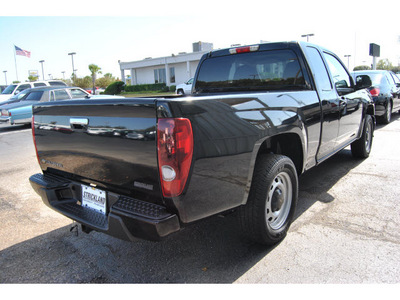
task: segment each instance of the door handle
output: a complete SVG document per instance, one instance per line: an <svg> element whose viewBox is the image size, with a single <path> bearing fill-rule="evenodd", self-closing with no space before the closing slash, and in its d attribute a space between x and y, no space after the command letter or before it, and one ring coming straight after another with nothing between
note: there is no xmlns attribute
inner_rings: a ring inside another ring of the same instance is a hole
<svg viewBox="0 0 400 300"><path fill-rule="evenodd" d="M70 124L71 128L76 129L82 129L88 126L89 122L90 121L86 118L70 118Z"/></svg>

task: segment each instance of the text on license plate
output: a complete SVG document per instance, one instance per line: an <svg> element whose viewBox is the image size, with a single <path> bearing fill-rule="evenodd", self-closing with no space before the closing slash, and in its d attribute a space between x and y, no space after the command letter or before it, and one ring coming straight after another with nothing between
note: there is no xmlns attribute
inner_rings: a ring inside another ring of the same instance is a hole
<svg viewBox="0 0 400 300"><path fill-rule="evenodd" d="M106 192L89 186L82 185L82 206L90 208L104 214L106 213Z"/></svg>

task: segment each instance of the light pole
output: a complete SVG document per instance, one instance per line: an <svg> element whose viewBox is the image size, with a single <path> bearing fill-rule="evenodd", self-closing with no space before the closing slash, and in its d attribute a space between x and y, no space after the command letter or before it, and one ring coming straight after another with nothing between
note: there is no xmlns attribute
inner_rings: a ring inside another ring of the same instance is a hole
<svg viewBox="0 0 400 300"><path fill-rule="evenodd" d="M47 74L49 75L49 79L53 79L51 77L51 74Z"/></svg>
<svg viewBox="0 0 400 300"><path fill-rule="evenodd" d="M65 71L62 71L63 77L64 81L65 79Z"/></svg>
<svg viewBox="0 0 400 300"><path fill-rule="evenodd" d="M74 77L75 77L75 73L74 64L73 55L77 54L74 52L70 52L72 53L68 53L68 55L71 55L72 61L73 76Z"/></svg>
<svg viewBox="0 0 400 300"><path fill-rule="evenodd" d="M352 56L350 55L344 55L344 57L347 57L348 61L347 67L349 70L349 58Z"/></svg>
<svg viewBox="0 0 400 300"><path fill-rule="evenodd" d="M7 86L7 76L6 75L7 71L5 70L3 71L5 75L5 80Z"/></svg>
<svg viewBox="0 0 400 300"><path fill-rule="evenodd" d="M46 61L42 60L38 62L41 63L42 69L42 74L43 80L45 80L44 73L43 63Z"/></svg>
<svg viewBox="0 0 400 300"><path fill-rule="evenodd" d="M305 34L300 36L302 37L306 37L307 39L307 43L309 41L309 37L314 36L314 34L312 33L310 34Z"/></svg>

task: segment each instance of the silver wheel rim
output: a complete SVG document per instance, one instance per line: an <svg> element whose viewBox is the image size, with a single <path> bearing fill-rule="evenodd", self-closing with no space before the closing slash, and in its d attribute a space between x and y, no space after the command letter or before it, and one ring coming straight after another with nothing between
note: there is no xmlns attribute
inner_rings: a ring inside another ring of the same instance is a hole
<svg viewBox="0 0 400 300"><path fill-rule="evenodd" d="M368 154L369 153L371 148L372 132L372 126L370 122L368 122L366 129L365 147L365 148Z"/></svg>
<svg viewBox="0 0 400 300"><path fill-rule="evenodd" d="M281 228L285 223L287 219L289 214L292 201L292 183L289 175L285 172L281 172L273 180L271 185L267 196L265 213L266 217L266 222L273 230L277 230Z"/></svg>

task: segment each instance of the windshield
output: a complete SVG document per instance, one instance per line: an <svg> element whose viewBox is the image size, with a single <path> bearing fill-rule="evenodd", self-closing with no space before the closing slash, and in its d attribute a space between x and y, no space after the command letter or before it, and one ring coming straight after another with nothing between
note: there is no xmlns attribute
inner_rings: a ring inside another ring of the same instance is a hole
<svg viewBox="0 0 400 300"><path fill-rule="evenodd" d="M205 60L200 67L194 92L207 93L225 91L245 91L268 90L302 90L307 88L296 54L290 50L253 52L224 56L219 56L211 58Z"/></svg>
<svg viewBox="0 0 400 300"><path fill-rule="evenodd" d="M14 90L17 85L10 85L1 93L4 94L12 94Z"/></svg>
<svg viewBox="0 0 400 300"><path fill-rule="evenodd" d="M30 92L22 101L39 101L41 98L43 94L43 91L32 91L34 92Z"/></svg>
<svg viewBox="0 0 400 300"><path fill-rule="evenodd" d="M29 90L25 90L21 92L16 95L13 96L9 99L13 99L13 100L15 99L20 100L25 96L26 96L27 93L29 93Z"/></svg>

